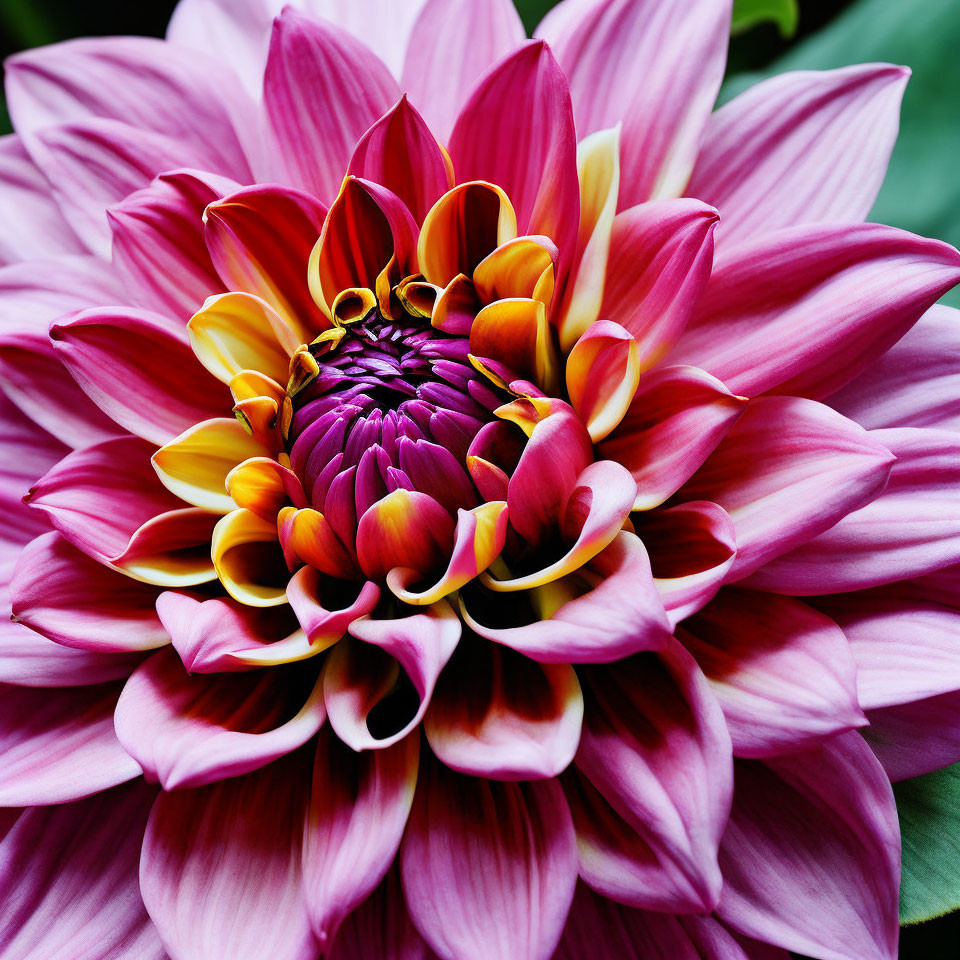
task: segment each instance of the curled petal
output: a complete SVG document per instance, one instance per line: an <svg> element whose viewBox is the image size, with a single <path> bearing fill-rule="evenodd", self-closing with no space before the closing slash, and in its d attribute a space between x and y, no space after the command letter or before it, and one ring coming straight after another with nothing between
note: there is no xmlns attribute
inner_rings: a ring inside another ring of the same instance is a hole
<svg viewBox="0 0 960 960"><path fill-rule="evenodd" d="M285 590L288 573L278 541L277 525L269 523L247 510L238 509L222 517L214 528L211 543L211 554L217 575L227 591L235 599L252 606L264 607L275 606L286 602Z"/></svg>
<svg viewBox="0 0 960 960"><path fill-rule="evenodd" d="M714 246L713 235L720 215L713 207L694 199L677 199L642 204L625 211L614 218L600 314L602 318L617 322L633 335L639 346L641 370L645 371L656 365L670 350L683 332L710 277Z"/></svg>
<svg viewBox="0 0 960 960"><path fill-rule="evenodd" d="M245 188L210 204L204 211L205 241L213 264L227 289L246 292L262 299L278 313L302 341L307 341L328 325L303 282L312 250L322 229L327 209L310 194L275 185L258 185Z"/></svg>
<svg viewBox="0 0 960 960"><path fill-rule="evenodd" d="M634 510L649 510L663 503L689 479L717 446L745 409L747 398L734 396L721 382L706 372L694 367L670 365L653 370L641 377L624 416L599 447L602 456L619 462L629 469L638 487Z"/></svg>
<svg viewBox="0 0 960 960"><path fill-rule="evenodd" d="M298 509L291 507L283 507L278 516L279 539L289 568L293 570L298 560L307 563L330 576L350 578L357 574L356 562L351 552L343 542L327 517L319 511L311 508Z"/></svg>
<svg viewBox="0 0 960 960"><path fill-rule="evenodd" d="M225 383L231 383L233 378L244 371L256 371L281 383L286 383L291 358L301 343L301 339L280 315L265 301L248 293L232 292L208 298L199 312L192 317L187 326L192 348L197 357L213 376Z"/></svg>
<svg viewBox="0 0 960 960"><path fill-rule="evenodd" d="M577 854L570 814L559 783L552 779L523 783L504 783L465 777L432 762L422 771L413 810L401 850L403 888L412 919L435 953L443 960L550 960L560 936L576 884Z"/></svg>
<svg viewBox="0 0 960 960"><path fill-rule="evenodd" d="M509 197L499 186L482 181L461 184L444 194L433 206L425 218L418 240L418 262L423 275L429 282L444 288L460 274L470 278L478 265L498 247L517 237L517 219Z"/></svg>
<svg viewBox="0 0 960 960"><path fill-rule="evenodd" d="M304 674L276 667L263 673L246 673L188 675L175 649L168 649L153 655L131 675L117 704L115 720L117 736L129 754L139 761L148 780L159 782L165 790L196 787L251 772L300 747L316 734L325 719L321 679L316 677L312 690L297 682Z"/></svg>
<svg viewBox="0 0 960 960"><path fill-rule="evenodd" d="M466 275L461 273L456 275L438 294L433 306L431 317L431 326L454 335L468 335L474 319L482 306L473 283Z"/></svg>
<svg viewBox="0 0 960 960"><path fill-rule="evenodd" d="M452 552L446 571L432 587L416 591L410 590L423 578L420 570L395 566L387 575L387 583L393 594L406 603L418 605L431 604L460 588L490 566L503 549L507 531L507 504L503 501L491 501L471 510L459 510Z"/></svg>
<svg viewBox="0 0 960 960"><path fill-rule="evenodd" d="M357 753L342 744L327 730L319 736L313 772L313 787L305 825L302 856L305 899L313 930L322 950L334 942L343 919L370 895L385 876L397 852L413 799L419 763L420 737L416 731L387 749Z"/></svg>
<svg viewBox="0 0 960 960"><path fill-rule="evenodd" d="M541 301L545 306L550 307L555 285L555 268L558 252L550 238L524 236L509 240L498 247L478 264L473 274L475 289L482 301L489 304L496 300L511 298L531 298Z"/></svg>
<svg viewBox="0 0 960 960"><path fill-rule="evenodd" d="M391 620L357 619L348 628L355 639L342 641L334 647L325 671L324 692L331 725L342 741L355 750L388 747L400 740L421 721L428 707L437 678L456 647L460 634L460 621L447 603L441 601L424 612Z"/></svg>
<svg viewBox="0 0 960 960"><path fill-rule="evenodd" d="M306 500L299 480L292 470L280 464L271 457L254 456L236 465L227 474L224 481L227 492L235 505L252 511L265 520L275 520L281 509L292 501L296 507L306 506Z"/></svg>
<svg viewBox="0 0 960 960"><path fill-rule="evenodd" d="M531 780L558 776L573 760L580 734L584 702L575 671L567 664L539 664L509 649L475 638L462 640L440 678L424 720L424 731L433 753L445 765L466 774L498 780Z"/></svg>
<svg viewBox="0 0 960 960"><path fill-rule="evenodd" d="M143 523L131 536L125 550L111 561L114 566L129 576L157 586L178 587L200 584L215 579L216 573L210 554L210 543L218 515L199 508L187 508L165 512Z"/></svg>
<svg viewBox="0 0 960 960"><path fill-rule="evenodd" d="M585 590L565 580L536 588L528 594L513 594L529 602L529 622L523 625L499 626L495 614L502 597L486 595L487 604L477 603L473 596L460 595L461 612L469 626L479 635L512 648L542 663L605 663L618 660L640 650L659 649L670 635L670 627L651 575L648 557L641 541L632 534L621 531L610 545L590 561L587 572L598 576L596 585Z"/></svg>
<svg viewBox="0 0 960 960"><path fill-rule="evenodd" d="M566 371L566 385L571 404L587 428L592 441L596 443L611 433L622 420L636 393L640 378L639 352L637 343L627 331L612 321L600 321L590 326L574 346L567 358Z"/></svg>
<svg viewBox="0 0 960 960"><path fill-rule="evenodd" d="M718 591L734 562L737 550L734 522L722 507L708 501L689 501L669 508L636 515L635 529L649 552L655 583L664 604L669 621L673 626L703 607Z"/></svg>
<svg viewBox="0 0 960 960"><path fill-rule="evenodd" d="M227 513L238 507L227 490L227 477L237 466L250 458L261 457L268 452L236 419L211 419L197 424L156 451L151 458L156 473L165 487L184 501L214 512Z"/></svg>

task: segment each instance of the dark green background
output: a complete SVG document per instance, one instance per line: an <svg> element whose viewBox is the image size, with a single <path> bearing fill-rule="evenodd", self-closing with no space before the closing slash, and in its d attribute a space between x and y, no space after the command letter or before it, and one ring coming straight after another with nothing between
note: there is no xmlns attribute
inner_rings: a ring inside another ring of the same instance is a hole
<svg viewBox="0 0 960 960"><path fill-rule="evenodd" d="M904 101L900 136L886 182L871 218L960 245L960 0L799 0L800 15L796 36L786 40L771 23L759 25L732 39L727 82L721 97L725 100L767 74L798 68L822 69L877 59L910 65L914 73ZM4 56L24 48L82 35L130 34L162 35L175 0L143 0L136 4L89 0L0 0L0 53ZM953 960L960 957L960 912L903 930L900 956L906 960ZM530 30L552 4L552 0L516 0L525 22ZM0 133L10 129L5 113L0 109ZM960 294L953 292L945 300L960 307Z"/></svg>

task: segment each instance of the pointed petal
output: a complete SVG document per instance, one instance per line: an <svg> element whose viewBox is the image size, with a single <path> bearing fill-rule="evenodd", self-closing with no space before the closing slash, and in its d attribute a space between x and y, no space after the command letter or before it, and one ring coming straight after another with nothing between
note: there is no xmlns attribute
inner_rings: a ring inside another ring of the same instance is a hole
<svg viewBox="0 0 960 960"><path fill-rule="evenodd" d="M576 140L571 103L565 78L548 47L540 41L526 44L497 65L481 79L458 118L450 139L450 152L459 182L484 178L502 187L514 204L520 233L550 236L560 251L559 280L565 275L576 246L579 217L579 186L576 162ZM518 116L515 104L524 104L524 112Z"/></svg>
<svg viewBox="0 0 960 960"><path fill-rule="evenodd" d="M753 401L707 461L678 494L679 499L706 499L721 505L734 521L738 554L727 579L738 579L834 525L838 520L874 498L884 487L894 455L876 438L822 404L798 398L773 397Z"/></svg>
<svg viewBox="0 0 960 960"><path fill-rule="evenodd" d="M823 747L767 762L737 761L735 800L720 854L725 884L717 914L738 931L793 951L838 960L855 960L867 956L895 960L898 940L899 830L891 786L875 757L859 735L852 732L833 739Z"/></svg>
<svg viewBox="0 0 960 960"><path fill-rule="evenodd" d="M273 165L285 176L268 178L284 180L313 194L325 203L334 200L354 149L364 132L400 98L400 90L384 64L365 46L339 28L307 16L288 6L274 23L264 80L264 109L275 140L278 158Z"/></svg>
<svg viewBox="0 0 960 960"><path fill-rule="evenodd" d="M329 950L345 917L365 900L383 880L397 852L413 799L419 763L420 739L417 731L387 749L354 753L327 730L320 733L313 773L313 787L303 841L304 894L313 931L322 949Z"/></svg>
<svg viewBox="0 0 960 960"><path fill-rule="evenodd" d="M709 279L713 258L713 233L719 218L715 209L697 200L679 199L640 204L625 211L614 218L600 315L619 324L633 334L640 347L641 371L653 367L669 352L684 330Z"/></svg>
<svg viewBox="0 0 960 960"><path fill-rule="evenodd" d="M820 222L849 223L865 220L880 189L898 132L900 103L910 73L907 69L884 64L863 64L830 71L797 71L785 73L757 84L721 108L710 118L688 189L690 194L716 206L723 217L717 234L725 248L784 227Z"/></svg>
<svg viewBox="0 0 960 960"><path fill-rule="evenodd" d="M29 806L61 803L90 795L135 778L142 772L138 763L125 752L114 731L112 717L120 690L118 683L53 690L28 687L0 685L0 806Z"/></svg>
<svg viewBox="0 0 960 960"><path fill-rule="evenodd" d="M301 750L251 774L195 790L163 791L156 800L147 826L140 866L142 898L170 954L182 960L257 960L266 942L275 960L315 960L317 947L309 927L301 886L300 847L309 787L309 755Z"/></svg>
<svg viewBox="0 0 960 960"><path fill-rule="evenodd" d="M468 0L454 6L442 0L427 0L413 24L402 74L402 86L422 109L433 130L444 142L448 139L455 122L475 83L491 67L525 40L525 32L516 8L510 0Z"/></svg>
<svg viewBox="0 0 960 960"><path fill-rule="evenodd" d="M683 195L702 135L723 77L730 26L730 3L725 0L688 0L666 5L654 0L568 0L551 11L535 31L552 45L570 84L580 136L623 122L621 145L622 174L621 209L652 198Z"/></svg>
<svg viewBox="0 0 960 960"><path fill-rule="evenodd" d="M459 776L433 761L422 770L414 808L401 851L403 886L409 911L419 931L442 960L549 960L558 942L574 891L577 868L573 828L563 793L555 779L525 783L501 783Z"/></svg>
<svg viewBox="0 0 960 960"><path fill-rule="evenodd" d="M672 362L699 365L724 381L733 392L754 396L763 392L823 398L846 384L895 343L939 297L960 280L960 253L946 244L876 224L791 227L745 242L718 260L695 315L670 357Z"/></svg>
<svg viewBox="0 0 960 960"><path fill-rule="evenodd" d="M435 756L448 767L473 776L501 780L529 780L556 777L571 763L578 744L584 703L575 671L567 664L538 664L502 646L475 637L462 639L449 664L442 673L424 721L424 731Z"/></svg>
<svg viewBox="0 0 960 960"><path fill-rule="evenodd" d="M833 620L795 599L726 588L694 616L684 622L678 636L699 664L722 707L736 756L760 758L806 749L834 735L867 723L858 704L858 664L843 633Z"/></svg>

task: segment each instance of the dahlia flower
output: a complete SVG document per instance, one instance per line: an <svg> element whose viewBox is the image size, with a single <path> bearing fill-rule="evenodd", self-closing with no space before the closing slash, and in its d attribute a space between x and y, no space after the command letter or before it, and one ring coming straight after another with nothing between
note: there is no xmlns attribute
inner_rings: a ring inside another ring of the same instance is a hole
<svg viewBox="0 0 960 960"><path fill-rule="evenodd" d="M957 580L960 556L957 312L933 303L960 278L960 253L943 243L866 222L894 141L907 70L884 64L780 75L711 112L725 68L729 0L563 0L527 41L510 0L242 0L181 0L165 39L79 39L8 60L5 86L16 133L0 140L3 577L11 617L0 636L0 958L172 960L573 960L590 957L786 960L789 950L825 960L888 960L896 955L900 832L890 783L960 760Z"/></svg>

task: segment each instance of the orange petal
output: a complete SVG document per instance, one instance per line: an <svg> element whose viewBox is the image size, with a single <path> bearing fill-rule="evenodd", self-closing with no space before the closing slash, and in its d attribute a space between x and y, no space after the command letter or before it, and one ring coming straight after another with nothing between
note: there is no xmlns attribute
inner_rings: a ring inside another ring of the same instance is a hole
<svg viewBox="0 0 960 960"><path fill-rule="evenodd" d="M533 298L549 306L554 292L555 277L556 247L549 238L524 236L514 238L499 246L478 264L473 274L473 281L482 302L488 304L496 300L508 298Z"/></svg>
<svg viewBox="0 0 960 960"><path fill-rule="evenodd" d="M277 526L244 509L238 509L221 518L214 529L211 544L211 554L216 572L228 593L238 601L256 607L275 606L286 602L285 590L289 575L278 540Z"/></svg>
<svg viewBox="0 0 960 960"><path fill-rule="evenodd" d="M463 336L468 335L474 319L482 306L472 280L464 274L458 274L446 286L439 295L433 309L431 322L434 327L452 335Z"/></svg>
<svg viewBox="0 0 960 960"><path fill-rule="evenodd" d="M348 578L356 577L358 571L356 563L323 514L312 508L295 509L291 507L285 507L280 512L280 536L289 565L290 555L333 577Z"/></svg>
<svg viewBox="0 0 960 960"><path fill-rule="evenodd" d="M290 469L267 457L253 457L234 467L226 477L226 487L233 501L238 507L250 510L265 520L274 522L280 510L292 502L297 506L304 506L305 502L299 480Z"/></svg>

